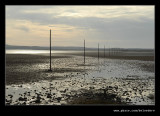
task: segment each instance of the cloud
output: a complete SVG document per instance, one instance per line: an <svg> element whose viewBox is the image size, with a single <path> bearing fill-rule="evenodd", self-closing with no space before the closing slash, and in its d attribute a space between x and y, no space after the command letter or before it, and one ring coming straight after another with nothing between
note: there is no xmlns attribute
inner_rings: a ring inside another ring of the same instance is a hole
<svg viewBox="0 0 160 116"><path fill-rule="evenodd" d="M142 17L151 18L153 19L154 17L154 6L109 6L105 5L89 6L74 6L64 5L58 6L59 5L54 5L52 6L6 6L6 13L11 15L10 18L16 18L18 15L18 18L22 16L23 17L25 18L25 16L34 16L32 15L38 16L41 14L42 16L47 15L45 16L50 15L47 17L63 17L80 18L89 17L108 18L132 18L130 19ZM14 12L14 14L11 13Z"/></svg>
<svg viewBox="0 0 160 116"><path fill-rule="evenodd" d="M29 21L38 23L43 25L44 24L61 24L76 25L80 26L81 25L85 25L86 23L91 25L96 22L95 21L99 23L104 22L102 23L109 22L110 22L118 20L124 20L143 21L142 18L149 19L154 19L154 6L106 6L72 6L62 6L54 5L52 6L7 6L6 14L6 19L14 19L29 20ZM100 21L102 22L98 22L98 20Z"/></svg>
<svg viewBox="0 0 160 116"><path fill-rule="evenodd" d="M29 28L28 28L24 26L17 27L19 28L19 29L24 31L29 32Z"/></svg>
<svg viewBox="0 0 160 116"><path fill-rule="evenodd" d="M119 45L124 46L120 43L124 43L125 46L135 46L138 41L142 45L145 40L146 46L154 47L154 6L110 6L104 5L98 6L71 6L65 5L57 6L59 5L47 6L14 6L8 5L10 6L6 6L6 17L7 29L13 30L12 29L18 30L13 32L17 33L19 29L20 30L26 32L30 32L30 37L40 38L42 36L47 38L48 30L51 29L54 31L54 37L59 39L58 41L62 39L62 38L68 40L72 40L76 45L78 40L86 38L91 43L90 46L95 45L100 41L102 44L109 41L112 45L119 46ZM11 37L11 33L7 33L7 37ZM59 46L60 44L62 42L59 42Z"/></svg>

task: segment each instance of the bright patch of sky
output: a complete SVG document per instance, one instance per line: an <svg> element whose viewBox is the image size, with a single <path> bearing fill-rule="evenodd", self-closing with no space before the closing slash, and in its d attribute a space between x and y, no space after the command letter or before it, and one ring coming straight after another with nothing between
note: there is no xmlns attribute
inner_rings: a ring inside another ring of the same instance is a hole
<svg viewBox="0 0 160 116"><path fill-rule="evenodd" d="M154 6L150 5L146 6L137 5L139 6L122 6L92 5L86 6L88 5L70 5L72 6L66 5L47 5L41 6L35 5L37 6L29 5L6 5L6 44L12 45L35 46L49 46L49 30L52 29L52 40L54 46L83 46L83 40L86 39L86 47L97 47L98 42L102 48L105 45L107 47L135 48L154 48Z"/></svg>

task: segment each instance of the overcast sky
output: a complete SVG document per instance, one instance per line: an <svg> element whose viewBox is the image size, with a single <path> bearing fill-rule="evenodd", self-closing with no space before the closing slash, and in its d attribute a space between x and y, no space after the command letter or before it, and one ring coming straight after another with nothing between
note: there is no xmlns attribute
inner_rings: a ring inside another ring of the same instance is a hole
<svg viewBox="0 0 160 116"><path fill-rule="evenodd" d="M18 5L19 6L13 5L6 5L6 44L12 45L35 46L49 46L49 38L50 28L52 31L52 45L57 46L83 46L83 40L86 39L86 47L97 47L98 42L101 47L105 46L107 47L136 48L154 48L154 6L150 5L146 6L121 6L93 5L95 6L80 5L74 6L76 5L47 5L42 6L36 5L37 6L25 5L26 6Z"/></svg>

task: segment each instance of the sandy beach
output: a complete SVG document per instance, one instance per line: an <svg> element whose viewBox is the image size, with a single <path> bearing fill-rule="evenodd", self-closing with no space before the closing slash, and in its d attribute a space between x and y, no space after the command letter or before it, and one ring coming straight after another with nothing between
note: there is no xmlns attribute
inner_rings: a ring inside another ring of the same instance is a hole
<svg viewBox="0 0 160 116"><path fill-rule="evenodd" d="M32 108L31 109L38 112L38 109L43 112L45 108L40 109L39 106L47 106L45 109L53 111L53 115L55 114L54 110L57 111L64 106L67 107L66 111L71 110L71 114L77 109L83 113L83 108L79 108L74 106L106 106L104 107L92 107L88 108L84 107L85 110L91 113L95 111L99 113L104 111L119 112L156 112L155 95L155 87L156 79L155 72L156 47L157 45L155 29L156 7L156 2L144 5L141 3L136 5L135 2L129 4L123 3L120 5L115 4L111 5L91 4L87 1L80 5L77 4L73 5L53 4L35 5L23 4L25 5L8 4L4 5L5 29L4 38L4 46L1 46L6 50L1 53L5 53L5 96L4 103L6 107L5 110L11 111L11 110L15 111L15 107L23 106L28 107L26 111L30 111L29 106L37 107L36 109ZM20 112L25 110L25 108L21 108ZM73 105L74 109L70 109Z"/></svg>
<svg viewBox="0 0 160 116"><path fill-rule="evenodd" d="M105 56L105 59L102 52L98 61L96 53L87 53L86 58L85 65L83 62L83 51L79 53L62 53L52 54L52 72L48 72L49 66L49 59L48 54L38 54L34 55L28 54L6 54L6 76L5 80L6 84L6 105L85 105L89 104L120 105L154 105L154 95L155 91L154 86L155 82L154 63L154 56L124 56L120 55L114 56Z"/></svg>

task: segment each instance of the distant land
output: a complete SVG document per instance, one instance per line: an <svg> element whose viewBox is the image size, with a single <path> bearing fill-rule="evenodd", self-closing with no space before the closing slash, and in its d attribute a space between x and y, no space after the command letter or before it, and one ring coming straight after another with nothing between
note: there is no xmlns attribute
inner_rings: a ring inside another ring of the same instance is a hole
<svg viewBox="0 0 160 116"><path fill-rule="evenodd" d="M35 46L18 46L10 45L6 45L6 49L23 49L36 50L49 50L50 48L49 47ZM80 50L80 51L84 49L83 47L72 47L68 46L64 47L58 46L52 46L52 50ZM87 48L89 49L93 49L94 51L94 48Z"/></svg>
<svg viewBox="0 0 160 116"><path fill-rule="evenodd" d="M49 47L35 46L22 46L8 45L6 44L5 48L8 49L22 49L37 50L49 50ZM66 47L62 46L52 46L52 50L65 50L63 51L68 50L73 50L80 51L84 50L84 47L79 47L65 46ZM145 48L109 48L112 49L119 49L127 51L148 51L153 52L154 50L155 49ZM90 51L94 50L93 51L97 50L97 48L90 48L86 47L86 50L92 50ZM100 48L98 49L102 50L105 48ZM108 50L108 48L105 49Z"/></svg>

